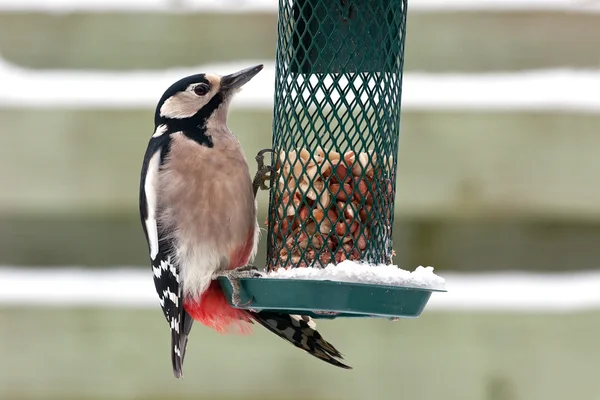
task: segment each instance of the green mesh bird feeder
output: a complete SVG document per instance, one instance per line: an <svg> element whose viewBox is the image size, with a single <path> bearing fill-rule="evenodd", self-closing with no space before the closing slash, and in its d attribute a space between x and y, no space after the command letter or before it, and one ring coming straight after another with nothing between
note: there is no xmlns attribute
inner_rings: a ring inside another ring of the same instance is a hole
<svg viewBox="0 0 600 400"><path fill-rule="evenodd" d="M303 268L320 268L346 260L361 261L372 264L391 264L396 172L399 134L407 0L280 0L273 122L273 153L267 236L267 270ZM267 308L319 316L357 316L416 317L421 313L433 290L390 286L311 280L257 278L245 280L241 284L253 309Z"/></svg>

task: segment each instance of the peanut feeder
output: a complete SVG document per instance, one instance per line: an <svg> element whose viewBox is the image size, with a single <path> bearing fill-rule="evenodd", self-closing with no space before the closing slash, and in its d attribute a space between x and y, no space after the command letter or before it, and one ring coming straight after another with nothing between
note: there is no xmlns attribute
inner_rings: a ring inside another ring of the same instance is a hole
<svg viewBox="0 0 600 400"><path fill-rule="evenodd" d="M275 95L273 122L273 154L268 217L266 277L240 279L242 300L251 310L306 315L317 318L362 317L419 317L433 291L444 291L434 288L373 284L359 279L350 282L324 279L329 272L355 268L358 264L350 263L319 269L345 260L358 260L380 264L391 264L395 190L406 13L407 0L279 0ZM359 264L375 275L392 271L401 275L408 272L389 265L383 267ZM220 279L221 287L229 295L233 289L226 279ZM310 275L317 278L299 278Z"/></svg>
<svg viewBox="0 0 600 400"><path fill-rule="evenodd" d="M400 123L400 107L406 15L406 0L279 0L279 12L273 140L275 172L272 177L268 219L267 268L321 267L348 259L390 264L392 255L392 233L396 172L396 160Z"/></svg>

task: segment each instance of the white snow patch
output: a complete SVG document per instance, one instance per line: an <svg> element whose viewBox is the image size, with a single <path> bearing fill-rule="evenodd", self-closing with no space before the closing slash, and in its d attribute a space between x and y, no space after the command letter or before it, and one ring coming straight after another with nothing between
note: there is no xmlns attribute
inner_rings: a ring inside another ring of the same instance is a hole
<svg viewBox="0 0 600 400"><path fill-rule="evenodd" d="M266 278L285 279L318 280L325 280L339 282L361 283L370 284L423 288L439 290L445 290L445 279L437 275L433 272L434 268L429 266L427 267L419 266L412 272L402 269L395 265L375 265L367 263L346 260L336 265L330 264L324 268L297 268L285 269L281 268L276 271L267 274Z"/></svg>
<svg viewBox="0 0 600 400"><path fill-rule="evenodd" d="M250 81L236 97L231 105L236 108L271 110L274 105L275 62L267 60L240 60L228 63L215 63L194 67L159 70L111 71L73 70L39 70L20 67L5 60L0 56L0 107L41 107L83 109L112 109L153 108L165 89L182 77L200 72L215 72L226 74L260 63L265 65L263 71ZM600 70L551 69L530 71L481 73L473 74L408 72L403 76L402 111L419 110L504 110L600 112ZM305 91L302 96L315 96L316 101L322 101L322 94ZM332 80L330 76L325 79L325 85L331 84ZM336 102L339 96L334 94L331 101ZM348 95L346 100L351 102L352 96Z"/></svg>
<svg viewBox="0 0 600 400"><path fill-rule="evenodd" d="M464 311L530 313L564 313L600 310L600 267L592 271L571 270L559 273L527 273L519 271L507 271L491 273L467 273L445 272L444 276L448 281L448 293L434 293L427 306L428 311L459 312ZM0 306L56 307L107 307L145 309L157 309L157 297L151 271L147 266L140 268L127 267L100 269L92 269L80 266L67 268L26 268L10 266L0 266Z"/></svg>

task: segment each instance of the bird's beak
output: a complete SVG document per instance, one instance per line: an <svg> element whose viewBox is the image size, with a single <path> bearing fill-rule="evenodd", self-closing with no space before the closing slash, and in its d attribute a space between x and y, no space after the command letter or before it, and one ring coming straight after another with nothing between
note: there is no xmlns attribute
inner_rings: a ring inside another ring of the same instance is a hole
<svg viewBox="0 0 600 400"><path fill-rule="evenodd" d="M223 76L221 80L221 90L230 91L234 91L240 88L249 81L263 69L263 64L251 67L250 67L229 75Z"/></svg>

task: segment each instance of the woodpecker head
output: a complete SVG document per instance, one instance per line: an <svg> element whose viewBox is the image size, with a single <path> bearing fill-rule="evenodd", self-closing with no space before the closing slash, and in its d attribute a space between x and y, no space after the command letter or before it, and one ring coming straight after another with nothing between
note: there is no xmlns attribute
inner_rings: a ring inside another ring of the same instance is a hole
<svg viewBox="0 0 600 400"><path fill-rule="evenodd" d="M155 126L166 125L170 131L188 131L196 129L203 129L210 124L225 124L230 100L239 89L263 69L263 65L257 65L226 76L221 76L213 74L197 74L186 77L176 82L165 91L158 103L155 114Z"/></svg>

